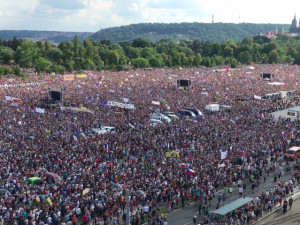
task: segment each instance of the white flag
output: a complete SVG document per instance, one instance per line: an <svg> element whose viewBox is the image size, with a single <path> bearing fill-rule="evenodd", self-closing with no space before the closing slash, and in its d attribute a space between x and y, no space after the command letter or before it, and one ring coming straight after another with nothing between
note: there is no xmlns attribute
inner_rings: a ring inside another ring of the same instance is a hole
<svg viewBox="0 0 300 225"><path fill-rule="evenodd" d="M37 107L36 108L36 112L39 113L44 114L45 113L45 109Z"/></svg>
<svg viewBox="0 0 300 225"><path fill-rule="evenodd" d="M227 156L227 151L225 151L223 152L222 150L221 155L221 160L225 159Z"/></svg>
<svg viewBox="0 0 300 225"><path fill-rule="evenodd" d="M158 101L152 101L152 104L155 105L160 105L160 102Z"/></svg>
<svg viewBox="0 0 300 225"><path fill-rule="evenodd" d="M260 96L254 95L254 99L261 100L263 98Z"/></svg>
<svg viewBox="0 0 300 225"><path fill-rule="evenodd" d="M77 142L78 140L77 136L73 135L73 139Z"/></svg>
<svg viewBox="0 0 300 225"><path fill-rule="evenodd" d="M11 101L12 99L12 97L10 96L5 96L6 101Z"/></svg>

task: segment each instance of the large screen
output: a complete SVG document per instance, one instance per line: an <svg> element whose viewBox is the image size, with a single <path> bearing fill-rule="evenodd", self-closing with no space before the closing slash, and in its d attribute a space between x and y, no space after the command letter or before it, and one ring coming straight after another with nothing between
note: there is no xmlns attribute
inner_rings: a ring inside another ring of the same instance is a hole
<svg viewBox="0 0 300 225"><path fill-rule="evenodd" d="M271 74L267 73L263 73L262 78L265 79L271 80Z"/></svg>
<svg viewBox="0 0 300 225"><path fill-rule="evenodd" d="M62 93L58 91L50 91L50 98L54 100L55 101L61 101L62 99Z"/></svg>
<svg viewBox="0 0 300 225"><path fill-rule="evenodd" d="M188 87L190 84L190 80L186 80L180 79L181 80L177 80L178 87L179 86L184 87Z"/></svg>

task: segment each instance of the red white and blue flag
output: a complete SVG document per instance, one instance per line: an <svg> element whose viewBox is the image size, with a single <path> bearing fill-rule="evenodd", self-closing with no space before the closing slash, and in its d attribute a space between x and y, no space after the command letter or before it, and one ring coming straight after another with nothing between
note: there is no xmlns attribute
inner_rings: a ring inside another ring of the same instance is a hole
<svg viewBox="0 0 300 225"><path fill-rule="evenodd" d="M186 164L184 163L180 163L179 166L181 168L186 168Z"/></svg>
<svg viewBox="0 0 300 225"><path fill-rule="evenodd" d="M187 175L195 175L195 171L191 169L187 169Z"/></svg>
<svg viewBox="0 0 300 225"><path fill-rule="evenodd" d="M108 144L105 144L104 147L106 152L108 153L109 148L108 150Z"/></svg>

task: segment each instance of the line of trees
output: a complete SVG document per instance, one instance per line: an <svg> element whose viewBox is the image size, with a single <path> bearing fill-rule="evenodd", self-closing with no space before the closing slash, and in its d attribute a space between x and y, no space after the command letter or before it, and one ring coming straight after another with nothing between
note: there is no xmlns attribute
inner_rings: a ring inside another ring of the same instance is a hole
<svg viewBox="0 0 300 225"><path fill-rule="evenodd" d="M38 73L43 72L53 72L62 74L67 71L82 70L101 70L105 69L114 70L123 70L132 68L167 67L194 67L203 66L210 67L218 65L231 65L232 69L238 64L248 64L251 62L268 64L281 63L292 63L300 65L300 37L293 38L282 35L278 35L277 40L272 40L263 36L257 36L252 39L246 38L239 42L235 42L228 40L223 43L204 43L198 40L190 41L182 41L178 42L162 40L156 43L148 41L144 39L136 39L132 42L123 41L113 44L108 40L98 42L88 39L80 41L76 35L71 42L63 42L56 46L52 45L48 40L44 42L40 41L35 42L25 39L15 39L8 41L0 41L0 75L17 72L22 68L34 68Z"/></svg>

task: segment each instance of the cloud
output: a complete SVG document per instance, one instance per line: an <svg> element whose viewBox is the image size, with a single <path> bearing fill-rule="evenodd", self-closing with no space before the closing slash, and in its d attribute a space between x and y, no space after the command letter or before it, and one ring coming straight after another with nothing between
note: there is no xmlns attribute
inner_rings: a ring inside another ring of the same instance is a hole
<svg viewBox="0 0 300 225"><path fill-rule="evenodd" d="M257 0L253 0L247 4L239 0L189 0L185 1L181 0L0 0L0 29L23 29L46 30L77 31L90 31L95 32L102 28L140 23L156 22L163 23L186 22L211 22L213 13L215 18L215 22L227 22L236 23L240 22L259 23L291 23L296 9L300 9L300 1L286 0L284 4L273 2ZM296 12L299 18L300 12Z"/></svg>
<svg viewBox="0 0 300 225"><path fill-rule="evenodd" d="M40 4L49 6L56 9L71 10L75 10L84 8L84 4L79 0L40 0Z"/></svg>

